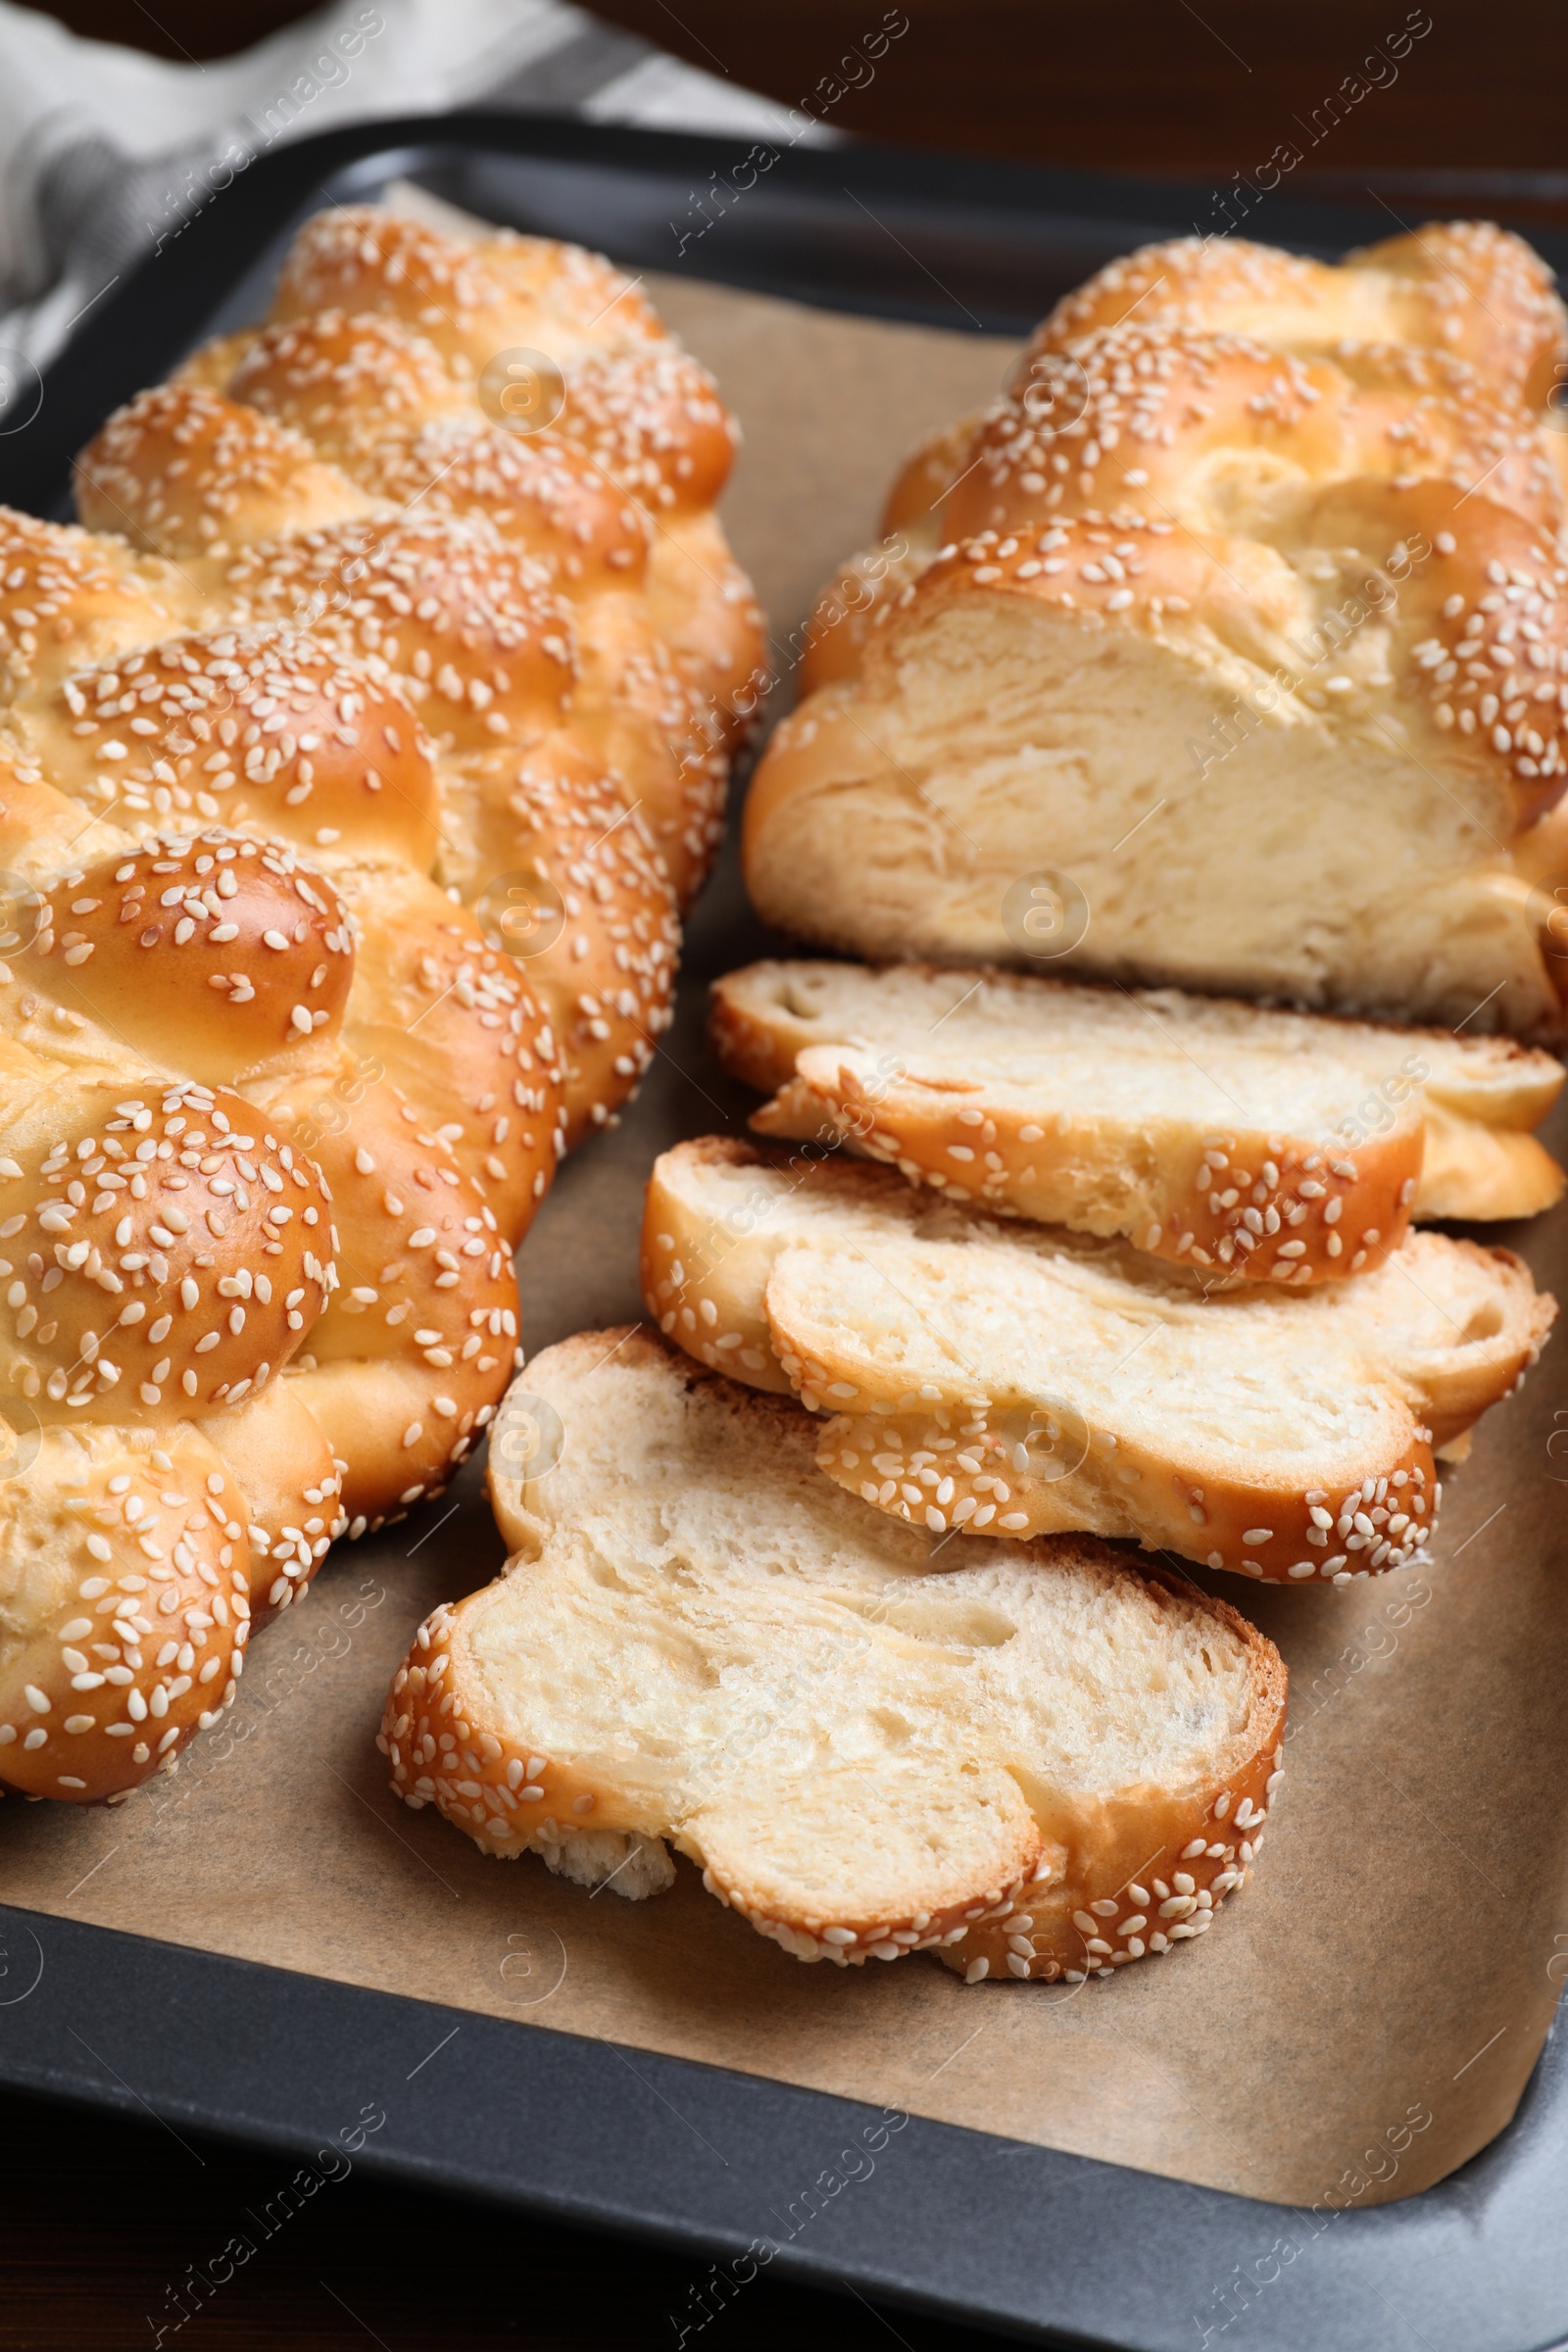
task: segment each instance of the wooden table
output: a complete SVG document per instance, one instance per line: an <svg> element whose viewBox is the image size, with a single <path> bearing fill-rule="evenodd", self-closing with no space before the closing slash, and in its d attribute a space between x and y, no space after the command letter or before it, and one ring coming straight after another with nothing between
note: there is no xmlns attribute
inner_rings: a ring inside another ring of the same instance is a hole
<svg viewBox="0 0 1568 2352"><path fill-rule="evenodd" d="M1568 21L1554 0L1513 0L1504 8L1413 6L1406 0L1123 0L1111 11L1075 0L915 0L888 13L882 0L607 0L598 13L709 70L798 103L886 16L906 16L909 27L830 115L835 125L865 136L1032 161L1223 178L1260 164L1280 140L1295 140L1318 168L1564 167L1562 70L1568 51ZM1311 148L1313 113L1355 73L1377 83ZM1402 60L1387 57L1387 37L1425 20Z"/></svg>
<svg viewBox="0 0 1568 2352"><path fill-rule="evenodd" d="M1562 94L1568 74L1568 14L1557 0L1510 0L1501 8L1387 0L1120 0L1114 10L1062 0L604 0L599 16L710 71L793 104L805 100L885 18L908 20L868 77L858 64L844 76L859 83L830 110L835 126L866 137L1033 161L1215 178L1254 170L1284 140L1301 149L1302 168L1358 185L1369 166L1421 177L1466 166L1522 172L1565 170ZM305 13L296 0L158 0L155 9L117 0L41 0L47 12L84 31L186 60L226 54ZM1425 23L1401 59L1388 56L1391 35ZM1347 80L1360 74L1366 96L1346 99Z"/></svg>
<svg viewBox="0 0 1568 2352"><path fill-rule="evenodd" d="M1442 7L1400 63L1363 69L1372 85L1314 140L1327 101L1412 14L1405 2L1205 0L1123 0L1114 11L1056 0L908 0L909 27L828 119L858 135L1031 160L1203 177L1219 188L1290 140L1303 152L1296 183L1359 198L1371 171L1415 214L1463 208L1441 174L1458 166L1532 174L1563 169L1562 91L1568 80L1568 13L1557 0L1517 0L1505 11ZM224 2245L249 2206L266 2206L290 2169L276 2161L177 2140L165 2129L0 2099L0 2140L10 2156L0 2218L0 2352L114 2352L154 2343L160 2322L182 2352L214 2347L326 2352L378 2343L388 2352L493 2352L671 2346L705 2267L352 2178L327 2188L174 2334L178 2280ZM611 0L601 14L714 72L798 104L885 15L878 0ZM704 2351L897 2344L928 2352L973 2339L909 2315L781 2287L762 2278L697 2337ZM67 0L51 12L81 29L177 57L219 54L303 13L285 0L158 0L157 20L117 0ZM1560 193L1520 184L1502 208L1519 219L1568 220Z"/></svg>

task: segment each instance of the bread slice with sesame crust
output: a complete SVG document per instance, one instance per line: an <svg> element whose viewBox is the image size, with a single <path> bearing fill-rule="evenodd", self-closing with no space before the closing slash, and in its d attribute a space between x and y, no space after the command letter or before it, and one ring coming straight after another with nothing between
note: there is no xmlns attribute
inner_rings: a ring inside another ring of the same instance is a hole
<svg viewBox="0 0 1568 2352"><path fill-rule="evenodd" d="M1405 1565L1422 1554L1439 1502L1432 1446L1448 1445L1515 1385L1544 1343L1556 1311L1512 1253L1413 1232L1379 1272L1302 1292L1203 1278L1109 1241L1020 1223L1003 1225L907 1188L891 1172L839 1159L770 1158L737 1140L706 1139L662 1154L649 1183L643 1244L644 1293L662 1330L699 1359L829 1415L818 1453L822 1469L871 1503L940 1534L956 1529L1024 1538L1068 1528L1123 1538L1269 1582L1338 1581Z"/></svg>
<svg viewBox="0 0 1568 2352"><path fill-rule="evenodd" d="M1004 1212L1130 1238L1156 1254L1299 1284L1382 1262L1411 1218L1494 1219L1537 1214L1562 1196L1565 1175L1532 1132L1560 1095L1564 1070L1557 1056L1499 1038L1398 1028L1163 990L1132 990L981 967L883 966L799 959L762 962L723 977L712 989L710 1033L730 1074L774 1096L751 1121L763 1136L843 1142L865 1156L894 1161L906 1178Z"/></svg>
<svg viewBox="0 0 1568 2352"><path fill-rule="evenodd" d="M972 1544L934 1555L930 1541L820 1478L808 1415L707 1372L645 1332L585 1333L535 1357L499 1419L490 1482L500 1523L516 1553L502 1580L428 1620L394 1682L381 1737L397 1791L415 1806L432 1801L490 1853L541 1852L552 1865L634 1895L657 1890L665 1838L702 1868L709 1890L796 1957L851 1965L931 1949L967 1979L1085 1977L1199 1937L1251 1864L1280 1769L1287 1677L1274 1647L1223 1603L1090 1540ZM506 1439L515 1417L541 1474L524 1481ZM541 1420L559 1434L538 1453Z"/></svg>

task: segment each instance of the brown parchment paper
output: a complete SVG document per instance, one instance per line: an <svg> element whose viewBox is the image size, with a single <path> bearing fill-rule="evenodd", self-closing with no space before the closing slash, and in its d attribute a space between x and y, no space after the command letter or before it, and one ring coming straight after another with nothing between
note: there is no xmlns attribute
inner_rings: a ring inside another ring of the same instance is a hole
<svg viewBox="0 0 1568 2352"><path fill-rule="evenodd" d="M1209 1579L1280 1643L1293 1675L1287 1774L1255 1877L1200 1943L1081 1987L963 1984L930 1961L842 1971L798 1965L706 1896L688 1864L667 1896L637 1905L557 1882L536 1859L488 1860L431 1810L413 1815L389 1794L373 1738L386 1686L421 1615L488 1579L503 1557L472 1465L445 1499L329 1562L308 1603L259 1639L236 1706L171 1778L114 1811L9 1802L0 1808L0 1889L9 1902L279 1966L749 2071L1270 2200L1372 2204L1422 2188L1478 2150L1508 2119L1541 2045L1568 1958L1568 1572L1562 1529L1568 1436L1560 1340L1520 1396L1491 1415L1446 1491L1436 1565L1339 1591L1271 1591ZM747 433L726 515L783 641L834 560L869 537L892 465L912 438L996 390L1010 349L998 341L857 319L671 279L652 288L664 313L714 369ZM655 1152L683 1135L740 1126L750 1105L715 1074L701 1037L704 983L763 946L741 896L732 852L692 924L680 1015L633 1110L566 1166L520 1255L529 1350L588 1325L637 1319L636 1243L642 1185ZM1548 1286L1564 1279L1568 1213L1507 1235Z"/></svg>

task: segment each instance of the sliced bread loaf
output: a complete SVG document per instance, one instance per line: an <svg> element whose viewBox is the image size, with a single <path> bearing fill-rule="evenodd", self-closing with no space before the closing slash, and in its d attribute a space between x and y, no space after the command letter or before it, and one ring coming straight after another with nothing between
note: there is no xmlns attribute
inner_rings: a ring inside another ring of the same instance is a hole
<svg viewBox="0 0 1568 2352"><path fill-rule="evenodd" d="M662 1155L649 1186L643 1243L644 1293L662 1332L700 1359L830 1415L818 1451L822 1469L869 1501L941 1534L958 1528L1023 1537L1068 1528L1126 1538L1265 1581L1341 1580L1409 1564L1429 1538L1438 1500L1432 1446L1450 1444L1514 1386L1543 1345L1556 1310L1513 1253L1414 1232L1376 1273L1297 1293L1165 1266L1119 1242L1019 1223L1002 1225L909 1189L892 1172L836 1159L771 1158L733 1139L705 1139Z"/></svg>
<svg viewBox="0 0 1568 2352"><path fill-rule="evenodd" d="M710 1375L642 1331L582 1334L535 1357L497 1425L490 1477L499 1522L517 1554L499 1582L428 1620L394 1682L381 1736L396 1790L412 1804L434 1803L490 1853L537 1852L572 1877L637 1896L669 1883L665 1838L702 1867L709 1889L798 1958L852 1964L930 1949L968 1980L1098 1975L1201 1936L1252 1861L1280 1770L1287 1676L1274 1647L1222 1602L1090 1540L947 1547L840 1492L815 1469L813 1424L796 1405ZM540 1420L558 1434L541 1454Z"/></svg>
<svg viewBox="0 0 1568 2352"><path fill-rule="evenodd" d="M1298 1283L1380 1263L1413 1218L1489 1219L1534 1215L1561 1197L1565 1175L1532 1132L1555 1102L1565 1075L1557 1056L1502 1038L1396 1028L1166 990L1135 990L981 968L890 967L800 959L760 962L717 982L710 1023L718 1057L731 1074L774 1096L752 1120L761 1135L847 1142L863 1155L894 1161L906 1177L1003 1212L1131 1238L1154 1253Z"/></svg>

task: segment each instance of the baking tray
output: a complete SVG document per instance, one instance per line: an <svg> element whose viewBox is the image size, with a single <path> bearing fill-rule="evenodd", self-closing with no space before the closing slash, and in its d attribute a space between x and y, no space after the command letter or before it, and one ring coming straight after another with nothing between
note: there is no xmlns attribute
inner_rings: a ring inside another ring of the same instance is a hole
<svg viewBox="0 0 1568 2352"><path fill-rule="evenodd" d="M1153 2352L1213 2345L1371 2352L1424 2342L1436 2352L1542 2352L1568 2339L1568 2056L1550 2038L1513 2122L1484 2152L1431 2190L1378 2210L1298 2212L726 2070L326 1981L16 1908L0 1911L0 2083L307 2155L360 2112L384 2116L358 2160L384 2173L706 2253L743 2282L763 2240L782 2274L893 2298L1045 2342ZM1054 299L1117 251L1201 222L1192 190L858 148L783 153L714 240L686 238L697 189L734 168L742 144L476 115L357 126L268 155L189 220L132 278L106 287L64 356L0 417L0 499L46 514L69 513L69 461L112 406L165 372L194 340L257 315L280 251L300 219L325 202L365 200L402 177L484 217L603 246L631 268L672 269L824 306L988 332L1022 332ZM760 950L730 855L690 927L683 988L689 1012L708 976ZM1247 225L1296 249L1330 255L1387 232L1387 212L1270 201ZM790 2230L808 2188L867 2139L891 2153ZM1550 261L1568 261L1568 238L1536 239Z"/></svg>

